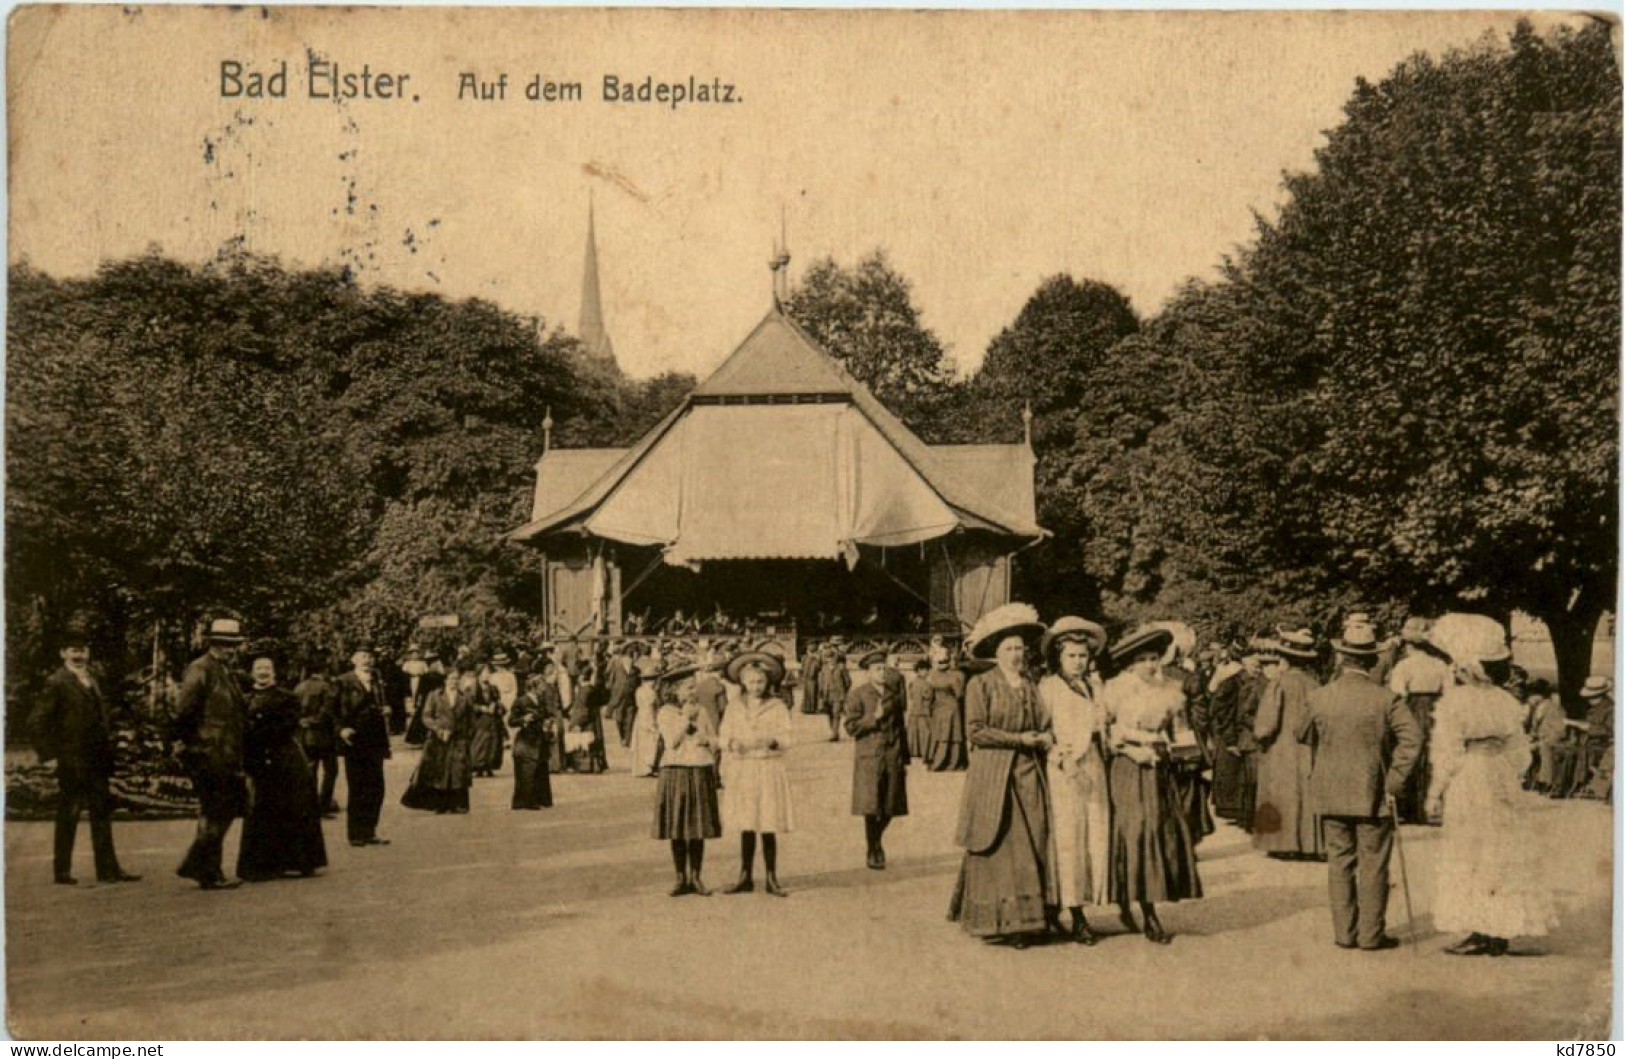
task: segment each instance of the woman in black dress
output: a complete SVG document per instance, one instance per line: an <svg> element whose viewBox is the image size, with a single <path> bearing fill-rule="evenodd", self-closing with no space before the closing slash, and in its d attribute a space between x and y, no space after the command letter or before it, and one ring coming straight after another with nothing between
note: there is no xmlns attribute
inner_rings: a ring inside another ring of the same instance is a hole
<svg viewBox="0 0 1625 1059"><path fill-rule="evenodd" d="M553 719L552 707L542 701L550 692L556 700L557 691L540 678L533 677L516 700L510 718L511 725L516 729L512 752L515 781L511 804L512 810L538 810L551 807L553 803L549 770L550 729Z"/></svg>
<svg viewBox="0 0 1625 1059"><path fill-rule="evenodd" d="M245 769L250 783L250 809L243 828L237 868L238 877L251 882L265 881L293 871L308 877L327 864L317 795L308 763L297 741L300 711L298 699L277 685L274 659L262 653L253 659L245 736Z"/></svg>
<svg viewBox="0 0 1625 1059"><path fill-rule="evenodd" d="M423 754L409 787L401 800L404 807L443 814L465 814L469 812L469 790L472 785L471 745L473 733L473 701L478 691L474 674L459 671L454 662L443 682L428 693L421 717L427 737Z"/></svg>

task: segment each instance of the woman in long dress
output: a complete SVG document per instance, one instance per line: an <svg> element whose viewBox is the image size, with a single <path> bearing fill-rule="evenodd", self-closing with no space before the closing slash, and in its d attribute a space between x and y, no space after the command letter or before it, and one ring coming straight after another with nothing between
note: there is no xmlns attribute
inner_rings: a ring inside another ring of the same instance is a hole
<svg viewBox="0 0 1625 1059"><path fill-rule="evenodd" d="M682 665L669 670L658 679L656 691L662 702L657 719L665 749L657 789L653 838L669 842L677 881L667 893L674 897L692 894L709 897L710 891L701 880L705 840L721 837L715 757L718 736L708 713L696 699L696 665Z"/></svg>
<svg viewBox="0 0 1625 1059"><path fill-rule="evenodd" d="M1173 938L1160 923L1154 904L1202 897L1193 841L1171 781L1168 751L1175 718L1183 706L1183 691L1162 676L1162 656L1173 636L1165 629L1145 629L1125 637L1110 651L1113 661L1126 669L1106 683L1100 699L1107 716L1109 745L1113 754L1108 769L1112 807L1110 892L1125 928L1136 930L1130 903L1139 903L1145 938L1164 945Z"/></svg>
<svg viewBox="0 0 1625 1059"><path fill-rule="evenodd" d="M1083 906L1109 903L1110 806L1104 750L1105 720L1089 670L1094 655L1106 645L1106 633L1098 624L1070 616L1059 619L1044 636L1043 653L1053 671L1038 684L1039 700L1050 717L1055 744L1046 755L1061 902L1070 912L1073 939L1089 946L1098 940L1084 916Z"/></svg>
<svg viewBox="0 0 1625 1059"><path fill-rule="evenodd" d="M1435 705L1432 734L1432 771L1428 802L1429 816L1444 815L1435 858L1434 926L1443 932L1468 932L1464 938L1444 951L1453 955L1505 955L1512 937L1545 935L1555 923L1555 914L1535 859L1534 826L1525 813L1526 799L1519 780L1529 763L1530 751L1523 727L1524 707L1502 687L1512 663L1501 624L1485 616L1452 614L1440 618L1428 635L1432 644L1451 659L1456 686L1447 688Z"/></svg>
<svg viewBox="0 0 1625 1059"><path fill-rule="evenodd" d="M928 761L931 753L931 704L933 692L927 678L931 664L924 658L916 662L908 679L906 722L910 756L913 760Z"/></svg>
<svg viewBox="0 0 1625 1059"><path fill-rule="evenodd" d="M764 891L775 897L787 896L777 877L777 836L794 830L794 818L789 781L783 757L791 738L790 710L777 693L785 671L782 661L766 651L749 651L733 658L725 668L729 681L741 687L740 699L725 712L718 736L727 764L721 815L726 825L740 831L741 873L728 894L754 891L753 870L757 840L759 835L765 872Z"/></svg>
<svg viewBox="0 0 1625 1059"><path fill-rule="evenodd" d="M1254 847L1272 856L1323 858L1324 854L1319 817L1314 812L1309 793L1309 777L1313 763L1313 748L1294 738L1308 709L1308 696L1320 686L1309 669L1317 659L1313 634L1305 630L1282 630L1275 646L1281 660L1281 671L1264 688L1252 731L1259 745L1253 837Z"/></svg>
<svg viewBox="0 0 1625 1059"><path fill-rule="evenodd" d="M966 692L966 730L974 751L964 786L955 840L965 851L949 918L971 935L1024 947L1031 935L1058 928L1059 891L1050 836L1050 810L1043 754L1054 742L1048 718L1026 670L1028 656L1045 630L1032 607L1017 603L997 608L985 615L972 632L972 655L996 660L996 667L971 679Z"/></svg>
<svg viewBox="0 0 1625 1059"><path fill-rule="evenodd" d="M554 690L542 681L532 680L516 700L510 722L515 731L512 753L514 768L514 789L510 804L512 810L539 810L552 807L553 802L548 762L551 712L542 700L546 692Z"/></svg>
<svg viewBox="0 0 1625 1059"><path fill-rule="evenodd" d="M327 864L317 793L307 760L297 741L300 708L297 698L276 684L275 662L267 655L254 658L250 672L254 684L249 694L244 747L245 770L250 783L251 805L242 832L237 869L238 877L251 882L268 880L292 871L308 877Z"/></svg>
<svg viewBox="0 0 1625 1059"><path fill-rule="evenodd" d="M506 739L503 708L497 689L486 679L478 681L478 688L471 704L472 714L471 766L475 777L490 777L500 770Z"/></svg>
<svg viewBox="0 0 1625 1059"><path fill-rule="evenodd" d="M444 814L466 814L469 810L469 790L472 785L471 743L473 736L473 704L478 695L478 685L474 673L459 671L454 664L442 683L428 693L421 716L426 735L424 750L411 784L401 800L404 807Z"/></svg>
<svg viewBox="0 0 1625 1059"><path fill-rule="evenodd" d="M963 673L952 667L952 653L946 645L938 643L931 647L932 670L926 678L931 690L931 753L928 764L931 771L957 771L967 768L966 701L966 679Z"/></svg>
<svg viewBox="0 0 1625 1059"><path fill-rule="evenodd" d="M605 747L602 714L604 691L597 680L595 671L590 663L583 661L579 668L573 690L573 697L567 716L567 728L565 736L566 763L569 770L576 773L599 774L607 771L607 752Z"/></svg>
<svg viewBox="0 0 1625 1059"><path fill-rule="evenodd" d="M642 778L651 778L657 776L660 753L660 739L658 725L658 700L652 683L647 679L640 683L634 694L635 712L630 751L632 775Z"/></svg>

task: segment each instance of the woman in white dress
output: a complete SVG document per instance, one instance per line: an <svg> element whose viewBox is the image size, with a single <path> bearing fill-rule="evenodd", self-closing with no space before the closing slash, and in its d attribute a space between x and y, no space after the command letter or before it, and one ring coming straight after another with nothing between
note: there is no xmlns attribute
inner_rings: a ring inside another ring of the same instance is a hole
<svg viewBox="0 0 1625 1059"><path fill-rule="evenodd" d="M1447 688L1435 705L1431 737L1432 774L1428 802L1429 816L1443 815L1435 874L1434 924L1441 932L1467 932L1464 938L1444 951L1453 955L1505 955L1511 937L1544 936L1556 922L1551 899L1540 878L1521 779L1531 760L1522 704L1502 687L1512 664L1504 630L1494 619L1478 615L1449 614L1439 620L1429 634L1430 644L1451 659L1456 686Z"/></svg>
<svg viewBox="0 0 1625 1059"><path fill-rule="evenodd" d="M1093 657L1105 646L1107 635L1101 625L1069 615L1057 620L1043 637L1042 651L1053 671L1038 684L1038 697L1051 719L1055 744L1046 755L1062 902L1070 912L1072 938L1085 945L1094 945L1098 939L1085 918L1083 906L1109 903L1110 804L1104 751L1105 713L1096 700L1096 688L1089 674Z"/></svg>
<svg viewBox="0 0 1625 1059"><path fill-rule="evenodd" d="M652 680L642 680L634 693L635 717L631 735L630 753L632 774L638 778L657 776L660 753L660 737L658 725L658 700Z"/></svg>
<svg viewBox="0 0 1625 1059"><path fill-rule="evenodd" d="M743 652L726 665L727 679L741 688L739 700L728 708L720 725L719 740L726 764L722 816L727 826L740 831L741 869L737 882L726 891L732 894L754 891L753 871L757 838L760 834L765 875L764 892L780 898L787 895L777 879L777 835L794 830L790 788L783 756L789 744L791 723L789 709L777 692L786 670L783 661L772 654L760 650Z"/></svg>

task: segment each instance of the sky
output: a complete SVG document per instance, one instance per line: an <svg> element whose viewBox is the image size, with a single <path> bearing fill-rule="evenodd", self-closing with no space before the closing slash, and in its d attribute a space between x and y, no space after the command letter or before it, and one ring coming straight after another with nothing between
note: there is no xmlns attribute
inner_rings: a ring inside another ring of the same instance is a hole
<svg viewBox="0 0 1625 1059"><path fill-rule="evenodd" d="M589 196L595 212L605 318L623 369L635 376L713 370L770 307L769 263L783 220L793 276L824 255L847 264L880 247L912 285L924 319L967 373L1044 277L1060 272L1112 283L1148 316L1188 277L1206 277L1278 204L1281 172L1307 169L1359 77L1377 81L1411 53L1462 46L1512 27L1511 12L1205 13L520 10L516 9L226 9L67 7L22 9L8 38L11 157L9 259L64 276L151 248L199 262L233 241L294 266L349 264L362 282L483 299L573 330L578 321ZM604 77L732 85L736 103L606 102ZM311 64L409 76L399 98L309 99ZM286 98L223 96L222 63L264 74L288 68ZM578 102L527 102L522 88L535 76L583 87ZM458 99L464 74L487 84L507 73L506 99Z"/></svg>

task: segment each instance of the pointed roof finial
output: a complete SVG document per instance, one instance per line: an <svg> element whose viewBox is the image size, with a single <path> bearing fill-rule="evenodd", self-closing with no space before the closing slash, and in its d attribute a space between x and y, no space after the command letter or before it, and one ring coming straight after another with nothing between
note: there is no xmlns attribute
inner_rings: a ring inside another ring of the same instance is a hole
<svg viewBox="0 0 1625 1059"><path fill-rule="evenodd" d="M542 423L543 439L543 455L545 456L550 451L551 443L551 435L554 425L554 421L551 415L551 408L549 404L546 409Z"/></svg>
<svg viewBox="0 0 1625 1059"><path fill-rule="evenodd" d="M791 258L787 248L787 223L785 207L781 203L781 229L773 258L768 262L773 281L773 297L775 308L782 309L788 300L788 268Z"/></svg>
<svg viewBox="0 0 1625 1059"><path fill-rule="evenodd" d="M1033 414L1030 399L1024 402L1022 416L1024 427L1024 437L1026 446L1030 449L1032 448L1032 430Z"/></svg>

